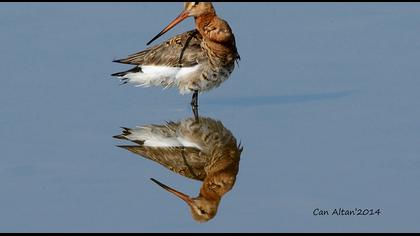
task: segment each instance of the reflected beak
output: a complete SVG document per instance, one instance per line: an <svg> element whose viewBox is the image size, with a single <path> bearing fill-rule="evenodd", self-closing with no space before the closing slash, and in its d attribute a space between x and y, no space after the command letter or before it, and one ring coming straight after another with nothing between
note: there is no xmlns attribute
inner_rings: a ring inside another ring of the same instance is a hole
<svg viewBox="0 0 420 236"><path fill-rule="evenodd" d="M185 10L175 19L165 28L151 40L147 43L147 45L151 44L151 43L164 34L175 26L179 23L189 17L189 12Z"/></svg>
<svg viewBox="0 0 420 236"><path fill-rule="evenodd" d="M151 180L169 192L175 195L184 201L189 205L191 206L193 204L193 200L187 195L176 190L170 187L165 185L158 181L152 178L151 179Z"/></svg>

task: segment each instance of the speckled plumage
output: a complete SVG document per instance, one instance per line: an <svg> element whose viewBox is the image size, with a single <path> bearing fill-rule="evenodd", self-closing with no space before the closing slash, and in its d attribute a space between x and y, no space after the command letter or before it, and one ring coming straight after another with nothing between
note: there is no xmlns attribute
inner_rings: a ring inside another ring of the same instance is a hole
<svg viewBox="0 0 420 236"><path fill-rule="evenodd" d="M164 42L140 52L131 55L126 58L113 61L119 63L135 65L137 66L127 71L112 74L119 78L125 83L132 83L139 86L147 86L177 87L182 95L193 92L204 92L220 86L223 82L229 78L235 67L235 61L240 59L236 46L235 38L230 27L227 22L219 18L216 14L211 3L186 3L184 12L189 12L190 16L194 16L196 24L196 29L184 33L176 36ZM148 71L143 70L145 66L148 66ZM189 70L183 70L183 68L189 68ZM179 70L175 69L170 68L179 68Z"/></svg>
<svg viewBox="0 0 420 236"><path fill-rule="evenodd" d="M230 191L235 183L239 168L240 156L243 149L229 130L225 128L221 122L210 118L199 117L199 122L193 118L188 118L179 122L170 122L165 125L149 125L132 129L125 128L122 134L114 137L120 139L130 140L138 145L130 146L119 146L155 162L176 173L195 180L203 181L199 196L192 199L197 205L190 205L194 219L201 221L206 221L214 217L217 211L218 205L223 195ZM200 215L194 207L199 207L206 208L209 213L205 215ZM161 140L161 145L159 148L154 142L153 146L147 146L150 139ZM176 140L181 140L178 145ZM181 143L188 145L184 147ZM166 144L171 143L172 147Z"/></svg>
<svg viewBox="0 0 420 236"><path fill-rule="evenodd" d="M204 54L200 46L202 38L197 30L192 30L178 35L160 44L150 47L143 51L130 55L126 59L115 60L115 62L134 65L155 65L177 67L188 67L193 66L204 60Z"/></svg>

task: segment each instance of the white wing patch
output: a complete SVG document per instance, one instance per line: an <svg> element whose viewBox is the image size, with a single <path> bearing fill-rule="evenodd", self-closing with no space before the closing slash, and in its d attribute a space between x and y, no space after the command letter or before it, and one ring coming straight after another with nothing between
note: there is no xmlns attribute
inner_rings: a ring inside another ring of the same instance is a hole
<svg viewBox="0 0 420 236"><path fill-rule="evenodd" d="M154 66L148 65L144 66L140 66L142 71L140 72L130 72L119 78L126 79L130 83L134 84L136 86L146 87L155 86L162 86L166 88L174 86L178 86L181 81L190 79L194 76L198 76L200 74L195 74L199 72L200 66L198 63L197 65L190 67L178 67L158 66Z"/></svg>
<svg viewBox="0 0 420 236"><path fill-rule="evenodd" d="M188 147L192 147L202 150L202 149L198 144L186 139L182 138L183 137L178 137L177 140L183 145L181 146Z"/></svg>
<svg viewBox="0 0 420 236"><path fill-rule="evenodd" d="M140 127L130 130L131 133L124 136L128 139L132 141L144 141L144 146L153 147L192 147L197 148L201 150L200 146L192 141L186 139L182 137L176 136L166 136L161 133L155 131L150 127Z"/></svg>

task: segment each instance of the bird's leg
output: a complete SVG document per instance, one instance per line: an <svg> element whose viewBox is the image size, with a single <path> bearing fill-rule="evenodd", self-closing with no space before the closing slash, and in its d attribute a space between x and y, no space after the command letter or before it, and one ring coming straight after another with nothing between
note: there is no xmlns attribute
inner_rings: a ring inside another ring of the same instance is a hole
<svg viewBox="0 0 420 236"><path fill-rule="evenodd" d="M195 122L199 122L199 120L198 107L194 107L193 105L192 110L195 118Z"/></svg>
<svg viewBox="0 0 420 236"><path fill-rule="evenodd" d="M200 121L199 120L198 109L198 91L194 91L193 96L192 94L192 98L191 105L192 109L196 122Z"/></svg>

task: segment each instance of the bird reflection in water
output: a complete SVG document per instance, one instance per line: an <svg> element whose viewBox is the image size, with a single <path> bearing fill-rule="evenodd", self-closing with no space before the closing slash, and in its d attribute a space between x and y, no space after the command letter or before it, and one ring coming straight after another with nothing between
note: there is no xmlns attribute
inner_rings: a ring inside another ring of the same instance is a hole
<svg viewBox="0 0 420 236"><path fill-rule="evenodd" d="M143 157L156 162L176 173L192 179L198 180L203 182L197 197L191 197L168 186L152 178L151 180L169 192L180 198L189 205L192 216L196 221L205 222L211 219L216 215L220 201L224 194L231 190L235 183L239 168L240 156L243 149L229 130L224 127L222 122L210 118L195 116L196 117L187 118L179 122L168 122L162 125L147 125L131 129L129 128L123 128L122 134L113 137L115 138L131 141L137 145L123 146L119 146Z"/></svg>

